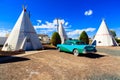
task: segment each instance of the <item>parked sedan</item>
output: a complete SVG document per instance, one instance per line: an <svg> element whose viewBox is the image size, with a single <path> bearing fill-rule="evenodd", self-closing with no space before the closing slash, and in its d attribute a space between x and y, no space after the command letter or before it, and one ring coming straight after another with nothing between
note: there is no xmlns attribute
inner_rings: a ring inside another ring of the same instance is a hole
<svg viewBox="0 0 120 80"><path fill-rule="evenodd" d="M60 51L73 53L76 57L77 56L80 54L91 53L95 53L97 51L95 46L91 45L86 45L83 41L77 40L66 40L64 44L59 44L57 45L57 49Z"/></svg>

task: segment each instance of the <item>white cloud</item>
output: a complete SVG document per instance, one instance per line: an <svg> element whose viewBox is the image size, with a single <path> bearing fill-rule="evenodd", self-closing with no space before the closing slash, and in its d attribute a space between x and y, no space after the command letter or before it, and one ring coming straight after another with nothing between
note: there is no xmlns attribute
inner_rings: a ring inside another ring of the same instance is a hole
<svg viewBox="0 0 120 80"><path fill-rule="evenodd" d="M43 22L41 20L37 20L38 24L39 23Z"/></svg>
<svg viewBox="0 0 120 80"><path fill-rule="evenodd" d="M40 26L41 20L37 20L38 23L36 23L40 25L34 25L35 30L36 29L43 28L57 28L56 24L57 26L57 19L54 19L53 22L45 21L45 24L41 24ZM62 22L63 26L67 27L65 26L68 26L69 23L67 21L66 23L64 19L58 19L59 24L61 24Z"/></svg>
<svg viewBox="0 0 120 80"><path fill-rule="evenodd" d="M88 28L84 30L87 32L92 32L96 30L96 28Z"/></svg>
<svg viewBox="0 0 120 80"><path fill-rule="evenodd" d="M50 37L52 33L56 31L57 31L57 20L55 19L51 22L47 21L46 20L44 24L36 25L34 26L38 34L48 34ZM60 19L58 20L59 24L62 23L64 27L66 32L67 32L68 37L73 38L78 38L82 31L91 32L95 31L95 28L92 28L80 29L73 30L71 27L72 26L68 24L70 23L68 22L63 19Z"/></svg>
<svg viewBox="0 0 120 80"><path fill-rule="evenodd" d="M46 22L45 24L37 25L34 26L35 29L44 28L42 29L47 28L56 28L55 24L53 23L51 23L47 21Z"/></svg>
<svg viewBox="0 0 120 80"><path fill-rule="evenodd" d="M83 30L80 30L78 29L67 33L67 35L72 37L78 35L79 33L80 35Z"/></svg>
<svg viewBox="0 0 120 80"><path fill-rule="evenodd" d="M0 37L4 37L11 32L11 29L6 29L2 28L1 30L0 28Z"/></svg>
<svg viewBox="0 0 120 80"><path fill-rule="evenodd" d="M82 30L78 29L74 30L67 33L68 37L73 38L78 38L82 31L91 32L95 31L97 29L93 28L89 28L85 29L80 29Z"/></svg>
<svg viewBox="0 0 120 80"><path fill-rule="evenodd" d="M88 10L86 11L85 11L84 15L89 16L93 14L93 11L92 10Z"/></svg>
<svg viewBox="0 0 120 80"><path fill-rule="evenodd" d="M64 24L65 22L65 20L63 19L58 19L59 25L60 23Z"/></svg>
<svg viewBox="0 0 120 80"><path fill-rule="evenodd" d="M48 35L54 31L56 30L51 29L46 29L48 30L44 29L43 29L41 30L35 30L40 33L38 34L48 34Z"/></svg>
<svg viewBox="0 0 120 80"><path fill-rule="evenodd" d="M65 25L66 27L68 24L68 22L66 22Z"/></svg>
<svg viewBox="0 0 120 80"><path fill-rule="evenodd" d="M34 27L37 32L36 32L41 34L42 33L42 34L49 34L49 33L55 32L57 30L57 19L54 19L52 22L49 22L49 21L45 21L45 23L44 24L40 24L41 20L37 20L38 23L37 23L37 25L34 25ZM70 26L68 22L65 21L64 19L58 19L58 21L60 25L62 23L65 29L67 29L68 31L69 27L71 27L71 25ZM39 24L39 25L38 25Z"/></svg>
<svg viewBox="0 0 120 80"><path fill-rule="evenodd" d="M42 21L41 20L37 20L38 24L37 22L38 27L40 25Z"/></svg>

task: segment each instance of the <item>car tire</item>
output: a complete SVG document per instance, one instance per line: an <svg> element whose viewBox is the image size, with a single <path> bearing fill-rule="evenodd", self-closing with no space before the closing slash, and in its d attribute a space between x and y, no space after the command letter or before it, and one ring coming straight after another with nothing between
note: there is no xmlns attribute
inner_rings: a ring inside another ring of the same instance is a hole
<svg viewBox="0 0 120 80"><path fill-rule="evenodd" d="M76 48L75 50L74 48L73 53L75 56L79 56L79 52Z"/></svg>
<svg viewBox="0 0 120 80"><path fill-rule="evenodd" d="M58 48L58 51L61 52L61 50L62 49Z"/></svg>

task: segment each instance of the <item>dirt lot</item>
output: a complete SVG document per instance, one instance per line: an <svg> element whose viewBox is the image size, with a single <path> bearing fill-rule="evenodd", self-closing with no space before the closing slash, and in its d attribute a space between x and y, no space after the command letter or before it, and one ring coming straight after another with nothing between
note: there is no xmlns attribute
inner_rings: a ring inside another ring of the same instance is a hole
<svg viewBox="0 0 120 80"><path fill-rule="evenodd" d="M57 50L45 50L45 51L34 54L29 55L21 57L15 57L11 59L0 63L0 80L106 80L120 80L120 57L113 56L104 54L104 53L89 54L85 55L81 55L78 57L75 56L71 54L62 52L58 52Z"/></svg>

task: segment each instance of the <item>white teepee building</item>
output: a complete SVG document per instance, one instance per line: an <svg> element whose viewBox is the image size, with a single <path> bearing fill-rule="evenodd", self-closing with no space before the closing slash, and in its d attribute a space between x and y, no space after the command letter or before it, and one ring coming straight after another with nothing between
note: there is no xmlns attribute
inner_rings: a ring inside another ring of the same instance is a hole
<svg viewBox="0 0 120 80"><path fill-rule="evenodd" d="M35 31L33 25L32 27L32 23L30 21L28 13L27 13L25 8L24 8L15 25L7 40L4 45L2 49L2 51L11 51L26 50L32 50L41 49L42 47L42 45L39 40L38 36Z"/></svg>
<svg viewBox="0 0 120 80"><path fill-rule="evenodd" d="M96 46L117 46L118 45L116 41L112 35L106 24L104 19L103 19L99 28L93 40L92 44L96 44Z"/></svg>
<svg viewBox="0 0 120 80"><path fill-rule="evenodd" d="M66 40L68 39L67 35L63 27L62 23L59 23L58 28L58 32L60 36L61 40L62 45L65 41Z"/></svg>

